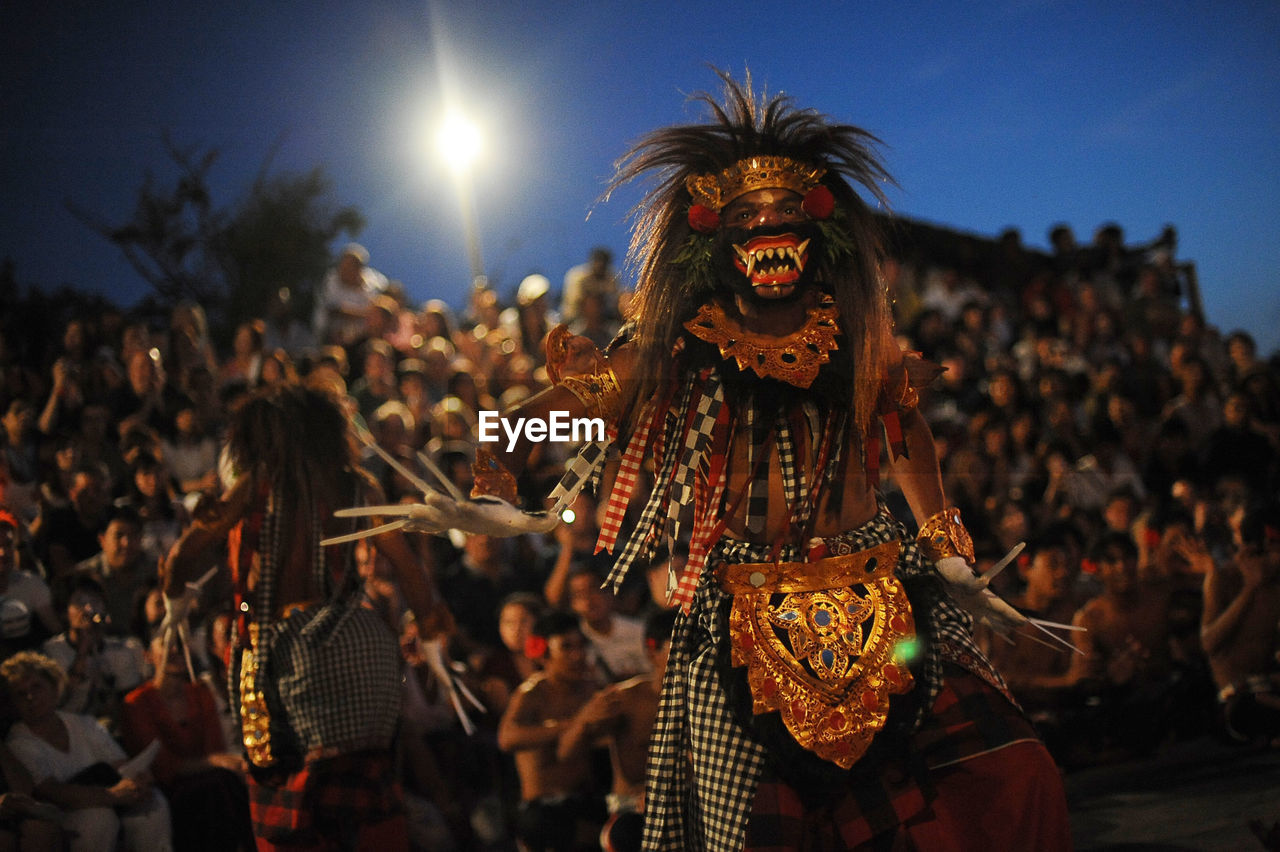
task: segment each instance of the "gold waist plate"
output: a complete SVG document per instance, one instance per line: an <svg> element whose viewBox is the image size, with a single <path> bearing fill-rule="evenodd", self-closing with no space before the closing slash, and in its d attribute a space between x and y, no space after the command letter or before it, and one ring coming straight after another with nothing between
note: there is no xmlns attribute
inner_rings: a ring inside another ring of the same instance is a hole
<svg viewBox="0 0 1280 852"><path fill-rule="evenodd" d="M723 564L718 570L722 587L734 596L729 625L733 666L746 666L754 713L778 712L786 728L802 747L846 769L858 761L887 720L890 695L907 693L914 683L907 665L915 640L914 621L906 593L894 573L901 543L893 540L861 552L804 563L769 563Z"/></svg>
<svg viewBox="0 0 1280 852"><path fill-rule="evenodd" d="M258 665L259 625L255 623L249 625L250 647L242 649L239 689L242 740L249 760L255 767L266 768L274 763L270 734L270 715L264 694L258 683L260 674Z"/></svg>

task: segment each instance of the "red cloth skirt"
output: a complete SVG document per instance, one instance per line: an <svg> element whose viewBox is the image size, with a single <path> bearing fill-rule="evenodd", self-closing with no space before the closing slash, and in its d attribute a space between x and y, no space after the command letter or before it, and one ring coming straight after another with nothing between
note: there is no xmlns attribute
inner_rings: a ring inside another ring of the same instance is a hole
<svg viewBox="0 0 1280 852"><path fill-rule="evenodd" d="M377 850L381 852L408 851L408 838L402 795L390 753L386 752L362 752L308 762L301 771L263 778L250 775L248 781L251 816L259 850Z"/></svg>
<svg viewBox="0 0 1280 852"><path fill-rule="evenodd" d="M911 739L912 760L887 761L875 784L861 783L816 807L808 807L798 792L776 778L766 776L759 784L748 825L745 852L832 852L855 849L918 850L949 852L964 850L1033 849L1042 852L1072 848L1065 795L1057 767L1020 711L988 683L958 667L949 666L944 686L922 728Z"/></svg>

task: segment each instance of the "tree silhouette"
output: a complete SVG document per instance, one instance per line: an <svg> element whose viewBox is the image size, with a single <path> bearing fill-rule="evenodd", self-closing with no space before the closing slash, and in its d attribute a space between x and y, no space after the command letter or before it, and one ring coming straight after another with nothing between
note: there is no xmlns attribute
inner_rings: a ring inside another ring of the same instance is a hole
<svg viewBox="0 0 1280 852"><path fill-rule="evenodd" d="M172 305L188 299L203 305L212 322L225 332L243 319L261 315L270 294L285 286L291 290L295 309L305 316L331 257L331 244L342 235L353 237L363 228L364 219L357 209L334 202L330 180L319 166L305 173L269 174L265 164L244 198L225 207L214 204L208 178L218 158L218 150L177 146L166 133L163 138L166 153L179 172L176 181L162 187L150 172L145 176L130 220L118 225L69 201L66 206L82 222L116 246L163 303Z"/></svg>
<svg viewBox="0 0 1280 852"><path fill-rule="evenodd" d="M295 308L308 317L315 290L331 261L331 244L343 235L354 236L363 228L364 219L354 207L335 205L331 200L331 182L322 169L317 167L306 173L260 176L218 237L216 254L228 285L228 313L237 319L262 315L269 295L286 286L293 293Z"/></svg>

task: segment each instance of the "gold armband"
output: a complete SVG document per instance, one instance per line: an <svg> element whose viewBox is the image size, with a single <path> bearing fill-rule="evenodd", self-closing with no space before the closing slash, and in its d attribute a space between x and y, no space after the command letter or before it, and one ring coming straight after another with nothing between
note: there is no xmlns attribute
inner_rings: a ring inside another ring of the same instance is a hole
<svg viewBox="0 0 1280 852"><path fill-rule="evenodd" d="M611 367L605 364L602 369L594 373L578 376L567 376L560 379L557 385L570 391L584 406L589 416L602 418L611 424L617 419L620 399L620 388L617 376Z"/></svg>
<svg viewBox="0 0 1280 852"><path fill-rule="evenodd" d="M589 339L571 334L564 325L558 325L548 335L545 346L547 374L553 385L566 388L583 404L589 416L602 418L611 424L616 421L619 411L621 396L619 381L608 360Z"/></svg>
<svg viewBox="0 0 1280 852"><path fill-rule="evenodd" d="M517 486L515 477L496 457L488 448L482 446L477 449L472 468L473 480L472 497L487 496L497 497L515 506L517 499Z"/></svg>
<svg viewBox="0 0 1280 852"><path fill-rule="evenodd" d="M971 563L976 559L972 539L962 522L958 508L950 507L931 516L921 527L917 537L917 542L924 556L933 561L948 557L959 556Z"/></svg>

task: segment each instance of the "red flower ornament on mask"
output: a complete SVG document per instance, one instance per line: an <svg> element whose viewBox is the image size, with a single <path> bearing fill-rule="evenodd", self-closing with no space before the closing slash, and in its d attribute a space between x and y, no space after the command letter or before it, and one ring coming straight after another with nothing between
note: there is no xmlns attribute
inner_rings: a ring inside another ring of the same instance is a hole
<svg viewBox="0 0 1280 852"><path fill-rule="evenodd" d="M825 185L817 185L804 196L801 207L812 219L825 220L831 216L835 208L835 199L830 190Z"/></svg>
<svg viewBox="0 0 1280 852"><path fill-rule="evenodd" d="M526 657L532 660L537 660L542 658L546 653L548 649L548 643L545 637L535 635L527 637L524 647L524 653Z"/></svg>
<svg viewBox="0 0 1280 852"><path fill-rule="evenodd" d="M688 210L688 221L691 228L698 233L712 234L720 227L720 218L717 212L701 204L694 204Z"/></svg>

